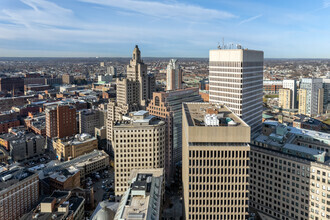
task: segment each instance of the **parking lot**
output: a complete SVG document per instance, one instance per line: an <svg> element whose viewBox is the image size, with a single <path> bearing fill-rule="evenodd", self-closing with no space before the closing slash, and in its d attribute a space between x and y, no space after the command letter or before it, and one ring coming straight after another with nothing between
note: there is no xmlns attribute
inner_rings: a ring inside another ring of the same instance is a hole
<svg viewBox="0 0 330 220"><path fill-rule="evenodd" d="M89 180L92 180L90 181L86 180L86 184L91 183L90 186L92 186L94 190L94 197L96 206L99 202L100 202L104 200L115 201L114 192L114 172L113 168L110 168L110 169L104 172L98 172L91 175Z"/></svg>

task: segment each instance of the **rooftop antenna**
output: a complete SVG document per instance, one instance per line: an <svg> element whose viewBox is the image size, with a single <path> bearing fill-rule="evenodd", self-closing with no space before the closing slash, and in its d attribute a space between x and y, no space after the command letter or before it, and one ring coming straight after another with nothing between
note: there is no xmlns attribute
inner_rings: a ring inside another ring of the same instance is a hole
<svg viewBox="0 0 330 220"><path fill-rule="evenodd" d="M222 48L226 47L225 46L224 41L224 36L222 39Z"/></svg>
<svg viewBox="0 0 330 220"><path fill-rule="evenodd" d="M218 46L217 47L218 49L222 49L220 43L218 41Z"/></svg>

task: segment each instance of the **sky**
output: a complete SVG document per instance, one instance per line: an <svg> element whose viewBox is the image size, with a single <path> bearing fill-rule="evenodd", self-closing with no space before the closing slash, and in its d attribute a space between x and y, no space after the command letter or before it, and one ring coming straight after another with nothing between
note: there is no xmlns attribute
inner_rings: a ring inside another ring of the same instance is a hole
<svg viewBox="0 0 330 220"><path fill-rule="evenodd" d="M209 49L216 49L219 43L222 44L223 38L225 43L241 44L245 48L263 50L266 58L330 58L330 0L193 0L62 0L0 0L0 57L130 57L136 43L140 47L142 56L147 57L208 57Z"/></svg>

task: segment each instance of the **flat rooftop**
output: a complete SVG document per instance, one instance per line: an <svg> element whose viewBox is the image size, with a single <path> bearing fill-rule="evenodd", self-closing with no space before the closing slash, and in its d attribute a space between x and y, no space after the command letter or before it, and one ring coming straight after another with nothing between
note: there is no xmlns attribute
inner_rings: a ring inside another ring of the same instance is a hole
<svg viewBox="0 0 330 220"><path fill-rule="evenodd" d="M163 169L151 169L149 170L133 170L131 173L132 182L131 186L125 193L122 198L117 211L115 219L128 220L133 219L137 220L152 219L158 219L160 206L159 206L161 198L163 179L162 177L163 173ZM159 204L155 206L151 206L150 204Z"/></svg>
<svg viewBox="0 0 330 220"><path fill-rule="evenodd" d="M189 144L189 146L196 146L196 144L212 146L211 145L222 145L230 143L241 144L245 145L250 143L250 138L251 130L249 126L240 118L235 114L227 107L221 104L203 103L195 102L197 103L183 103L183 117L182 115L183 130L187 130L187 141Z"/></svg>
<svg viewBox="0 0 330 220"><path fill-rule="evenodd" d="M292 144L286 143L288 144L285 144L283 148L291 150L298 152L300 152L315 156L321 155L325 153L324 152L316 149L306 147L297 145L296 144Z"/></svg>
<svg viewBox="0 0 330 220"><path fill-rule="evenodd" d="M209 116L215 115L218 120L220 120L219 122L219 126L231 126L230 121L231 121L235 122L231 125L235 126L239 126L248 127L248 125L227 107L223 105L218 104L202 103L184 103L184 110L186 113L187 118L189 127L190 126L208 126L205 122L205 116L207 115L211 115Z"/></svg>
<svg viewBox="0 0 330 220"><path fill-rule="evenodd" d="M0 173L0 193L3 189L4 190L17 183L18 183L31 176L35 174L34 173L29 171L24 168L13 168L13 169L5 171Z"/></svg>
<svg viewBox="0 0 330 220"><path fill-rule="evenodd" d="M48 166L43 171L44 174L46 175L52 172L55 172L71 166L84 166L85 164L92 163L98 160L103 159L110 156L103 151L97 150L95 150L87 154L80 156L69 161L61 162L58 164L52 164Z"/></svg>

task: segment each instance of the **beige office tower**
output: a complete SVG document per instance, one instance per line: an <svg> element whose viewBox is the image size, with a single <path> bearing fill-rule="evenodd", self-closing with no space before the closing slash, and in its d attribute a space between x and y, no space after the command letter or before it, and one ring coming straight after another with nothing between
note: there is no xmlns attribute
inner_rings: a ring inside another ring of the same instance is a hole
<svg viewBox="0 0 330 220"><path fill-rule="evenodd" d="M244 220L248 215L248 178L250 142L250 128L244 121L225 106L219 104L199 103L183 103L182 127L182 144L183 148L182 163L182 172L184 207L184 219L199 219Z"/></svg>
<svg viewBox="0 0 330 220"><path fill-rule="evenodd" d="M297 83L295 79L284 79L283 82L283 89L290 89L291 91L291 105L290 109L296 109L297 107Z"/></svg>
<svg viewBox="0 0 330 220"><path fill-rule="evenodd" d="M148 82L151 80L155 81L155 78L148 75L147 72L147 65L142 62L140 50L137 45L134 49L132 58L129 65L127 65L127 74L126 78L122 79L117 79L117 101L118 105L125 109L129 112L138 110L142 108L143 109L146 107L148 100L152 98L152 92L150 93L150 87L154 89L154 83Z"/></svg>
<svg viewBox="0 0 330 220"><path fill-rule="evenodd" d="M147 74L147 65L143 63L141 58L141 54L137 45L133 52L132 58L129 65L127 65L127 74L126 78L121 79L117 79L117 102L109 102L107 110L107 146L109 151L113 151L113 127L116 120L122 120L122 116L127 114L130 112L145 109L148 103L148 100L152 98L152 94L155 89L155 78L152 74Z"/></svg>
<svg viewBox="0 0 330 220"><path fill-rule="evenodd" d="M251 128L251 132L253 133L261 130L262 116L263 77L263 62L264 56L263 51L250 50L246 49L218 49L216 50L210 50L209 57L209 99L210 103L219 103L224 104L232 110L236 114L242 118Z"/></svg>
<svg viewBox="0 0 330 220"><path fill-rule="evenodd" d="M123 117L124 120L116 122L113 127L113 144L115 164L115 195L119 198L127 190L129 186L128 182L131 170L134 169L143 169L164 168L165 161L165 123L154 116L149 115L147 111L142 110L137 112L133 112L128 116Z"/></svg>
<svg viewBox="0 0 330 220"><path fill-rule="evenodd" d="M283 109L291 109L292 105L292 90L290 89L280 89L279 92L279 107L281 107Z"/></svg>
<svg viewBox="0 0 330 220"><path fill-rule="evenodd" d="M166 86L166 90L173 90L182 89L182 76L183 78L182 70L179 64L177 59L171 59L168 64L167 67Z"/></svg>

